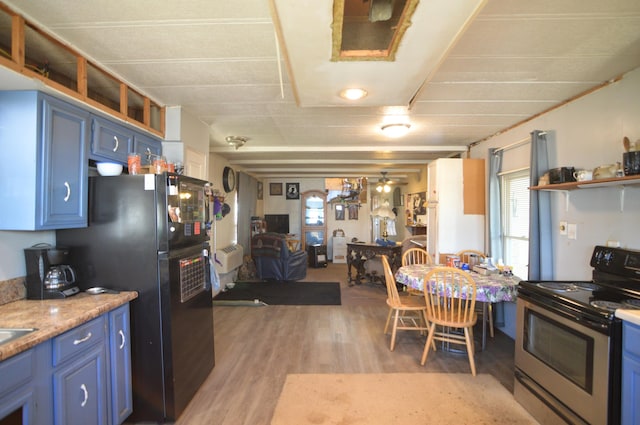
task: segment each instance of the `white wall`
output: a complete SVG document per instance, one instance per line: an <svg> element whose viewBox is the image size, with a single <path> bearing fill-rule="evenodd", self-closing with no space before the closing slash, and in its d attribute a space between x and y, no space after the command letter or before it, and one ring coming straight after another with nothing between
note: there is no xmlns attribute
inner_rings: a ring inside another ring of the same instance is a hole
<svg viewBox="0 0 640 425"><path fill-rule="evenodd" d="M264 180L263 210L265 214L284 214L289 213L290 219L290 232L301 237L301 200L287 200L284 194L286 183L300 183L300 193L312 190L316 190L325 191L325 178L291 178L289 179L268 179ZM332 241L333 231L339 228L343 230L348 241L355 237L362 241L370 241L370 209L369 204L363 204L359 210L358 220L349 220L348 213L345 213L345 220L335 221L335 211L332 205L328 204L326 209L327 215L327 240L329 253L332 253ZM283 187L283 195L279 196L273 196L269 194L270 183L282 183Z"/></svg>
<svg viewBox="0 0 640 425"><path fill-rule="evenodd" d="M640 69L636 69L619 81L543 115L514 129L492 138L472 148L472 157L488 158L488 148L505 146L528 137L533 129L548 131L549 167L572 166L591 169L600 165L622 161L622 137L627 136L634 141L640 138ZM623 247L640 249L640 185L625 187L624 211L620 212L620 188L598 188L571 191L567 210L564 194L552 192L552 222L559 225L560 220L577 224L577 240L570 240L565 236L560 236L557 227L553 234L553 245L555 261L555 279L591 279L591 269L588 264L593 247L598 244L604 244L609 240L618 240ZM529 165L529 144L505 152L503 159L503 171L514 170Z"/></svg>
<svg viewBox="0 0 640 425"><path fill-rule="evenodd" d="M622 140L625 135L633 141L640 139L640 69L635 69L619 81L540 116L509 131L489 139L472 148L471 157L488 158L488 148L506 146L523 139L529 139L532 130L544 130L548 132L549 162L550 168L564 166L591 169L600 165L622 161ZM552 212L552 222L557 225L553 232L554 280L590 280L592 270L588 263L594 246L612 240L620 241L621 246L640 250L640 185L624 187L624 211L620 210L621 189L613 187L575 190L570 192L568 205L564 193L551 192ZM515 170L529 166L530 144L504 151L502 171ZM513 303L505 303L505 314L506 332L513 337L515 330L515 308ZM577 240L572 240L558 234L559 221L577 224Z"/></svg>
<svg viewBox="0 0 640 425"><path fill-rule="evenodd" d="M367 242L371 242L371 212L372 198L377 197L380 204L386 199L393 207L393 191L387 194L378 194L375 190L375 179L370 179L367 194L367 202L362 202L358 215L358 220L349 220L347 211L345 214L345 220L335 220L335 210L333 205L327 204L327 225L328 251L330 258L332 251L332 238L334 230L339 229L343 230L348 242L354 238ZM283 187L283 194L287 183L300 183L300 193L311 190L325 190L325 178L303 178L299 179L291 178L289 179L267 179L263 181L263 189L262 214L277 214L290 213L290 232L299 236L301 235L301 202L297 200L286 200L284 194L280 196L270 196L269 191L270 183L281 183ZM407 193L422 192L427 191L427 165L425 164L421 173L409 175L407 185L400 186L403 198ZM389 239L401 240L411 235L405 227L404 211L399 208L396 228L398 235Z"/></svg>
<svg viewBox="0 0 640 425"><path fill-rule="evenodd" d="M51 231L35 232L0 231L0 282L18 277L22 277L26 275L25 259L23 249L27 248L39 243L47 243L55 246L55 232Z"/></svg>
<svg viewBox="0 0 640 425"><path fill-rule="evenodd" d="M245 225L249 227L251 223L237 223L236 212L237 214L237 189L226 195L224 202L230 206L231 212L220 220L215 220L215 237L214 244L217 249L223 248L231 244L236 242L236 225ZM230 166L229 162L221 156L214 154L209 154L209 179L213 188L224 194L224 190L222 181L223 177L223 170L225 166ZM249 247L244 247L245 253L249 252ZM238 169L232 166L237 173Z"/></svg>

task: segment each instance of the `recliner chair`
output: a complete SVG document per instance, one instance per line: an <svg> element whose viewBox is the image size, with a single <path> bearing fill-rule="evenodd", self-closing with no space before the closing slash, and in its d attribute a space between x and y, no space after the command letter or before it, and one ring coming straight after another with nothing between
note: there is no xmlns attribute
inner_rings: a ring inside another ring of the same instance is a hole
<svg viewBox="0 0 640 425"><path fill-rule="evenodd" d="M257 277L262 280L274 280L291 281L304 279L306 276L308 260L307 253L302 250L290 251L284 234L267 232L255 235L252 240L252 255L256 268Z"/></svg>

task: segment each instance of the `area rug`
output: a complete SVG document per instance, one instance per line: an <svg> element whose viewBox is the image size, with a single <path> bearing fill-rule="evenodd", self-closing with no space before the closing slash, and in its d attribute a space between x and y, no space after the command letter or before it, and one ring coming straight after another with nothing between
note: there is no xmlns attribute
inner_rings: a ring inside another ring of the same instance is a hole
<svg viewBox="0 0 640 425"><path fill-rule="evenodd" d="M420 373L391 373L383 374L288 374L270 425L388 425L397 424L408 425L447 424L500 425L539 424L536 420L517 403L510 392L489 374L479 374L475 377L468 374Z"/></svg>
<svg viewBox="0 0 640 425"><path fill-rule="evenodd" d="M232 288L220 293L213 298L214 305L341 305L340 283L336 282L303 282L275 281L273 282L239 282Z"/></svg>

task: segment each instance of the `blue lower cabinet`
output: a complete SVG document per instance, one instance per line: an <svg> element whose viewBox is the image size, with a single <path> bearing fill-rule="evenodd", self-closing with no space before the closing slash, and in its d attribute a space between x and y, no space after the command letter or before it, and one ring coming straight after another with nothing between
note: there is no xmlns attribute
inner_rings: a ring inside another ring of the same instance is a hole
<svg viewBox="0 0 640 425"><path fill-rule="evenodd" d="M52 367L53 401L53 424L58 425L78 425L82 424L107 425L107 371L106 367L107 355L107 318L103 315L51 339L52 349L51 363Z"/></svg>
<svg viewBox="0 0 640 425"><path fill-rule="evenodd" d="M622 425L636 425L640 424L640 326L635 325L625 321L623 324L623 351L622 374Z"/></svg>
<svg viewBox="0 0 640 425"><path fill-rule="evenodd" d="M104 345L98 345L67 366L55 371L53 377L53 387L54 425L73 425L108 424L107 407L107 392L106 353Z"/></svg>
<svg viewBox="0 0 640 425"><path fill-rule="evenodd" d="M131 362L130 319L129 305L126 304L109 313L109 337L111 400L111 424L116 425L123 423L128 416L133 412L133 404Z"/></svg>
<svg viewBox="0 0 640 425"><path fill-rule="evenodd" d="M36 347L0 362L0 422L34 425L121 425L132 412L131 354L129 304L120 307L40 344Z"/></svg>
<svg viewBox="0 0 640 425"><path fill-rule="evenodd" d="M15 423L20 423L26 425L36 424L36 398L35 394L37 385L34 381L36 377L36 362L35 349L31 349L0 363L0 422Z"/></svg>

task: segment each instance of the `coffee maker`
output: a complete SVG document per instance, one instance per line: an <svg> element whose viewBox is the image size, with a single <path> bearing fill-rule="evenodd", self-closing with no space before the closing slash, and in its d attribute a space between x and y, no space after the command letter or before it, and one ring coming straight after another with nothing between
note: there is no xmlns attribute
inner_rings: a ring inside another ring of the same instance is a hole
<svg viewBox="0 0 640 425"><path fill-rule="evenodd" d="M79 288L75 285L76 277L75 272L68 264L69 251L66 248L54 247L48 244L38 244L28 248L24 249L27 275L26 279L27 299L37 300L50 299L59 299L71 296L79 292Z"/></svg>

